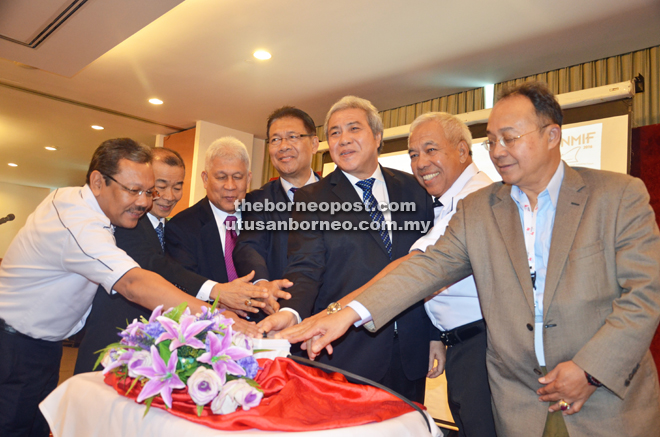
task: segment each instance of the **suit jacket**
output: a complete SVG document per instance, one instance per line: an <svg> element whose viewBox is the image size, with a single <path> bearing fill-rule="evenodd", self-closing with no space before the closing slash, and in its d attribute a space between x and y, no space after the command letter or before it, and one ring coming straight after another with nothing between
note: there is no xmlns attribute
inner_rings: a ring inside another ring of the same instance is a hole
<svg viewBox="0 0 660 437"><path fill-rule="evenodd" d="M168 222L165 231L166 250L169 255L189 270L220 283L227 283L228 279L224 257L224 252L218 228L209 201L206 197L187 209L180 212Z"/></svg>
<svg viewBox="0 0 660 437"><path fill-rule="evenodd" d="M109 295L103 287L99 286L92 304L92 309L85 326L85 335L80 345L74 373L88 372L92 370L98 356L94 353L112 343L120 341L117 328L125 328L128 323L143 316L148 319L152 312L141 306L131 302L120 294ZM114 233L116 241L118 247L123 250L143 268L157 273L194 297L207 279L189 271L173 260L165 255L161 247L157 234L146 214L138 222L137 226L132 229L116 227Z"/></svg>
<svg viewBox="0 0 660 437"><path fill-rule="evenodd" d="M598 388L577 414L564 417L570 436L656 436L660 425L658 376L649 348L660 317L660 237L646 189L641 181L626 175L566 166L558 200L548 264L544 297L544 351L548 370L569 359L607 386ZM534 349L534 315L533 292L518 209L510 195L511 186L499 183L478 191L462 201L444 236L424 254L416 256L358 298L369 310L377 327L386 323L399 311L438 289L472 273L475 278L483 314L488 328L487 362L498 434L508 436L542 435L548 404L539 402L535 391L542 386L537 380L540 372Z"/></svg>
<svg viewBox="0 0 660 437"><path fill-rule="evenodd" d="M304 318L323 310L331 303L340 299L353 290L365 284L391 261L378 232L370 230L319 230L318 223L316 230L299 230L289 233L288 247L289 263L283 276L295 283L289 290L293 297L281 305L293 308ZM333 355L322 354L319 360L376 381L381 380L386 374L393 353L394 327L393 321L377 334L353 328L334 345ZM420 301L397 318L399 342L406 376L412 380L424 377L428 369L430 322ZM432 223L434 217L431 198L410 174L382 167L390 202L415 202L416 212L392 212L392 221L401 227L407 221ZM295 203L347 202L362 204L362 200L344 174L338 169L319 182L299 189L295 195ZM332 215L328 212L297 212L294 207L293 221L350 222L355 229L361 221L371 223L369 212L339 212ZM392 248L393 259L406 255L410 247L424 233L419 230L393 231Z"/></svg>
<svg viewBox="0 0 660 437"><path fill-rule="evenodd" d="M243 228L239 236L233 254L235 267L239 276L244 276L255 270L255 280L262 279L270 280L281 279L287 263L288 230L283 230L276 231L256 228L260 225L265 225L269 223L288 222L291 217L291 213L288 209L284 211L251 211L247 208L242 212ZM246 204L265 204L266 200L275 204L282 203L288 206L290 201L282 186L279 178L266 184L258 190L252 191L246 195Z"/></svg>

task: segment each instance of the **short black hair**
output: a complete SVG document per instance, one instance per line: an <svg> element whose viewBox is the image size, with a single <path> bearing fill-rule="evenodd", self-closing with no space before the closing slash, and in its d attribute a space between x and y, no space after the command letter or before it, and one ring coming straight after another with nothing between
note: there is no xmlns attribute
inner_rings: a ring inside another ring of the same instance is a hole
<svg viewBox="0 0 660 437"><path fill-rule="evenodd" d="M95 151L91 160L86 177L86 183L90 184L90 176L93 171L99 171L104 177L107 184L111 181L106 176L115 176L118 172L119 161L122 159L127 159L134 162L144 164L151 163L152 159L151 149L129 138L119 138L104 141Z"/></svg>
<svg viewBox="0 0 660 437"><path fill-rule="evenodd" d="M544 82L530 81L517 86L505 89L501 92L498 101L510 97L518 95L523 96L529 99L535 108L536 115L541 119L545 119L562 127L563 119L563 113L561 107L553 94Z"/></svg>
<svg viewBox="0 0 660 437"><path fill-rule="evenodd" d="M185 164L183 159L180 154L176 151L172 149L161 147L156 148L152 149L152 153L153 159L160 157L163 163L173 167L181 167L185 169Z"/></svg>
<svg viewBox="0 0 660 437"><path fill-rule="evenodd" d="M284 106L277 109L269 115L267 123L267 138L269 138L270 128L273 122L279 119L289 117L296 118L302 121L305 127L306 133L310 135L316 135L316 126L312 118L305 112L297 108L290 106Z"/></svg>

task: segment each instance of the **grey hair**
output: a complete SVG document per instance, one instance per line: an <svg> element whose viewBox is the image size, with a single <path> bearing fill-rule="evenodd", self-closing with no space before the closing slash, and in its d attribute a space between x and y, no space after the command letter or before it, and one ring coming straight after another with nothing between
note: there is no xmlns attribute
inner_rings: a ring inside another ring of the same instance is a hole
<svg viewBox="0 0 660 437"><path fill-rule="evenodd" d="M428 112L417 117L410 126L410 135L422 124L431 121L435 122L439 124L446 138L452 145L457 146L461 141L465 141L467 143L471 155L472 135L467 125L454 115L444 112Z"/></svg>
<svg viewBox="0 0 660 437"><path fill-rule="evenodd" d="M331 117L335 112L348 109L362 109L366 113L368 124L372 131L374 138L380 134L381 138L381 143L379 144L378 151L382 150L383 142L383 122L376 109L370 101L354 96L345 96L334 104L329 111L326 116L324 124L324 132L327 139L328 137L328 124Z"/></svg>
<svg viewBox="0 0 660 437"><path fill-rule="evenodd" d="M239 159L245 163L248 171L250 170L250 158L246 146L241 141L236 138L231 136L227 136L218 139L213 142L206 151L205 160L205 170L208 171L211 165L211 161L216 158L229 159Z"/></svg>

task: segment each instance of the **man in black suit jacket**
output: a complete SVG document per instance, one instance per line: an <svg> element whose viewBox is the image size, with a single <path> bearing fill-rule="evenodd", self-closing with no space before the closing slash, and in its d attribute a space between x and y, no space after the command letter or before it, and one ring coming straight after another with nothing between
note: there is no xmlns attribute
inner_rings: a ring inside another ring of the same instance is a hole
<svg viewBox="0 0 660 437"><path fill-rule="evenodd" d="M238 233L240 229L241 211L235 208L244 198L251 176L249 169L250 163L246 147L234 137L224 137L215 141L206 152L205 169L201 174L207 196L189 208L179 213L169 221L165 234L165 247L168 254L187 269L217 282L224 283L238 277L232 256L234 242L230 239L232 231ZM245 316L250 312L250 318L259 317L258 309L266 307L263 301L268 297L265 287L259 286L263 292L257 296L247 297L232 308L239 310L239 314Z"/></svg>
<svg viewBox="0 0 660 437"><path fill-rule="evenodd" d="M165 220L181 198L185 173L184 163L179 154L171 149L158 148L152 151L153 159L152 164L159 198L154 199L151 211L140 218L135 228L116 227L114 233L117 246L122 249L143 268L157 273L187 293L201 300L214 299L219 292L221 303L228 307L239 305L248 297L255 297L263 295L262 288L249 285L249 278L242 278L230 284L221 284L188 270L165 254L161 240ZM86 322L86 332L80 346L74 372L75 374L92 371L98 356L94 353L111 343L119 341L117 328L123 328L130 322L141 317L148 318L151 312L139 305L131 302L119 294L109 294L100 286L92 303L92 310Z"/></svg>
<svg viewBox="0 0 660 437"><path fill-rule="evenodd" d="M288 229L266 230L264 224L288 223L292 213L288 208L297 189L318 181L319 177L312 171L311 164L319 144L314 121L309 115L300 109L289 106L285 106L276 110L269 116L267 124L268 151L272 163L280 177L247 194L243 211L243 227L234 252L234 261L239 275L245 275L255 270L254 280L263 286L271 286L268 281L282 278L287 262ZM286 209L274 207L272 211L261 210L260 206L269 205L287 205ZM275 311L280 307L276 299L268 303ZM277 297L281 291L275 286L272 291Z"/></svg>
<svg viewBox="0 0 660 437"><path fill-rule="evenodd" d="M378 154L382 140L382 122L370 102L349 95L336 103L327 115L325 125L331 155L338 168L320 182L297 190L295 197L296 205L350 204L354 210L333 213L329 211L299 212L294 207L292 219L302 227L289 234L288 249L289 260L284 276L295 284L289 290L292 296L279 312L259 324L264 331L280 330L320 311L337 311L337 301L360 284L366 283L393 259L406 255L411 245L427 230L434 218L431 198L412 176L395 170L379 167ZM333 345L333 355L322 354L319 360L384 384L412 400L423 402L425 380L428 364L431 326L421 301L376 334L354 328ZM405 212L393 210L370 214L364 207L372 195L377 202L397 203L414 202L415 211ZM369 230L382 220L403 229L407 222L418 225L417 230ZM338 230L319 230L322 223L344 225ZM364 181L373 184L373 188L360 188Z"/></svg>

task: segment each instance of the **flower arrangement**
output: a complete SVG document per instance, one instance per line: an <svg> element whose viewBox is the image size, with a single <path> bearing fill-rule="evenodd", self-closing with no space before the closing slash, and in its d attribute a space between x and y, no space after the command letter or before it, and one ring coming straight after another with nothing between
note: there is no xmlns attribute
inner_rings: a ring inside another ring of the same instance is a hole
<svg viewBox="0 0 660 437"><path fill-rule="evenodd" d="M209 404L213 414L227 414L233 412L240 406L245 410L258 406L264 393L253 379L260 367L253 355L253 339L232 330L233 320L222 316L222 310L204 308L201 314L191 315L188 306L184 303L162 314L162 306L156 307L149 319L134 320L120 333L121 341L110 345L103 349L96 365L100 363L104 366L103 373L113 372L120 378L134 378L127 394L140 382L143 386L136 402L145 402L147 413L154 398L160 395L167 408L172 408L172 390L187 388L189 396L197 406L197 415L201 416L204 406Z"/></svg>

